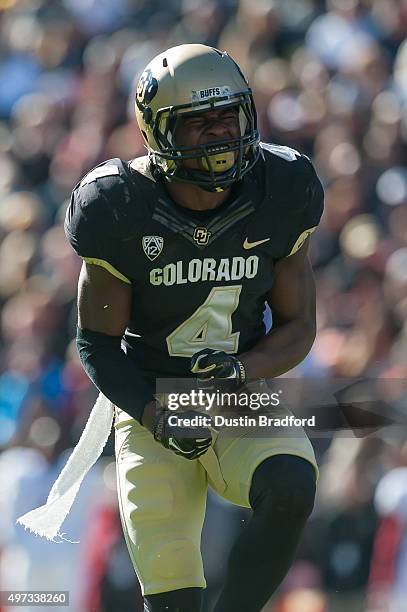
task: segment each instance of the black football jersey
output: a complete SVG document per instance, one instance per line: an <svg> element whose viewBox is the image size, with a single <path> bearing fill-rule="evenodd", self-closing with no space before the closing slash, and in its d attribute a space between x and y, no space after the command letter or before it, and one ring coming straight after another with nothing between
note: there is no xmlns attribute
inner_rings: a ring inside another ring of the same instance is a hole
<svg viewBox="0 0 407 612"><path fill-rule="evenodd" d="M124 347L128 355L136 360L145 375L155 377L190 376L190 356L207 347L237 354L247 351L266 333L263 319L266 297L273 284L273 267L277 261L294 253L318 224L323 210L323 192L321 184L309 159L290 148L262 143L262 154L254 168L234 188L228 200L216 209L208 211L194 211L175 204L168 195L160 179L154 177L147 157L136 158L130 162L114 159L105 162L89 172L74 189L65 222L66 235L74 249L85 261L102 266L132 286L132 303L131 318L124 337Z"/></svg>

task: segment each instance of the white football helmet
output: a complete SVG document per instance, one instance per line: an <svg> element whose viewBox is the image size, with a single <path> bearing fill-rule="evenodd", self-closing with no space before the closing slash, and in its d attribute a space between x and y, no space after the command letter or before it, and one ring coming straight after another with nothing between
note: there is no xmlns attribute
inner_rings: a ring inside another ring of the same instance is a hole
<svg viewBox="0 0 407 612"><path fill-rule="evenodd" d="M192 183L208 191L222 191L240 179L253 167L259 156L259 134L257 129L256 112L251 89L237 64L227 53L201 44L184 44L167 50L155 57L144 70L137 85L135 105L137 121L154 167L168 180ZM235 138L193 147L180 147L174 141L174 134L179 116L196 114L230 106L237 107L239 112L240 137ZM198 159L200 169L192 170L183 165L184 159Z"/></svg>

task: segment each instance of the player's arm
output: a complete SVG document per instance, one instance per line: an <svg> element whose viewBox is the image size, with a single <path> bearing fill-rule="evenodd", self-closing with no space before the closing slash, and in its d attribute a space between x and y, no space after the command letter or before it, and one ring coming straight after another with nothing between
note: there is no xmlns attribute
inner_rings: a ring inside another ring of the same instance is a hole
<svg viewBox="0 0 407 612"><path fill-rule="evenodd" d="M276 265L274 271L275 276L273 286L267 298L273 314L273 329L251 349L237 357L207 348L200 351L193 356L190 369L201 378L232 379L241 384L248 378L271 378L287 372L301 362L311 349L316 334L315 307L315 284L311 265L307 254L308 240L293 255L281 259Z"/></svg>
<svg viewBox="0 0 407 612"><path fill-rule="evenodd" d="M171 431L167 423L169 413L158 405L153 396L153 390L143 377L136 363L127 356L121 348L121 340L130 318L132 294L130 285L117 278L100 266L84 263L80 274L78 292L78 327L77 344L81 360L86 372L99 390L115 404L150 430L157 441L177 454L189 459L196 459L207 451L211 443L211 433L205 428L198 428L184 437L182 428L175 432Z"/></svg>
<svg viewBox="0 0 407 612"><path fill-rule="evenodd" d="M97 388L116 405L137 420L154 434L157 416L157 404L152 394L153 390L142 378L136 364L121 350L121 340L130 319L131 303L132 298L131 285L122 281L102 267L83 262L78 285L78 323L77 344L80 357L85 370Z"/></svg>
<svg viewBox="0 0 407 612"><path fill-rule="evenodd" d="M292 255L281 259L274 268L275 276L273 286L267 298L268 303L272 311L273 321L272 330L249 351L239 356L244 365L247 378L268 377L275 377L288 371L300 363L310 351L316 335L316 310L315 283L311 264L307 253L309 239L301 248Z"/></svg>
<svg viewBox="0 0 407 612"><path fill-rule="evenodd" d="M124 282L100 266L83 262L78 287L78 317L77 346L83 367L97 388L117 406L139 421L141 420L145 405L153 400L153 386L145 380L136 363L125 354L121 347L121 340L130 318L132 293L130 284Z"/></svg>

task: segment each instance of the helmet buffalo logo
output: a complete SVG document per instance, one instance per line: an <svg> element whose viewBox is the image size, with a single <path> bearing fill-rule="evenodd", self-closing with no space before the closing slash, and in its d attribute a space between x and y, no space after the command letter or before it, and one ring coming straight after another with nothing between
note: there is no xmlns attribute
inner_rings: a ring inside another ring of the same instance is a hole
<svg viewBox="0 0 407 612"><path fill-rule="evenodd" d="M146 69L142 74L139 80L137 88L136 95L138 103L142 106L149 104L152 100L156 94L158 90L158 83L157 79L153 77L151 69Z"/></svg>
<svg viewBox="0 0 407 612"><path fill-rule="evenodd" d="M142 241L142 245L144 252L148 258L152 261L156 259L160 254L162 252L164 239L160 236L143 236Z"/></svg>

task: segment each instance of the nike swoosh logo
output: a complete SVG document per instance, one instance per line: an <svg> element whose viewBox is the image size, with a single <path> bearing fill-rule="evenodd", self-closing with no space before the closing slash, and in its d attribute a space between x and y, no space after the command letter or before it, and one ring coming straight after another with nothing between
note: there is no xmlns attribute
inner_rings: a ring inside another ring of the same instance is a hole
<svg viewBox="0 0 407 612"><path fill-rule="evenodd" d="M268 238L252 242L249 242L247 238L247 236L243 244L243 248L246 250L248 250L253 248L270 240L270 238Z"/></svg>

